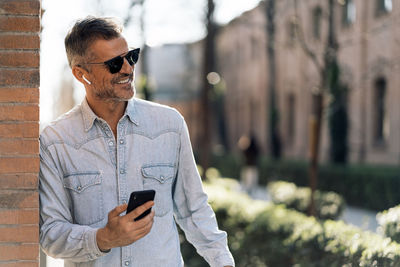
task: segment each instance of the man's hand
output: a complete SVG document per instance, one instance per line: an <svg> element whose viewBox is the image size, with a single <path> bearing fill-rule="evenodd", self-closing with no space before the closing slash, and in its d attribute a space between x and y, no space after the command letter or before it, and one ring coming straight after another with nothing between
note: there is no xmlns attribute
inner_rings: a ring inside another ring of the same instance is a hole
<svg viewBox="0 0 400 267"><path fill-rule="evenodd" d="M153 224L154 210L149 214L140 220L136 221L133 220L155 204L153 201L149 201L138 207L131 212L123 216L118 216L127 209L127 204L125 204L118 206L109 212L107 225L105 227L98 230L96 236L97 245L101 251L106 251L112 248L124 246L131 244L149 233Z"/></svg>

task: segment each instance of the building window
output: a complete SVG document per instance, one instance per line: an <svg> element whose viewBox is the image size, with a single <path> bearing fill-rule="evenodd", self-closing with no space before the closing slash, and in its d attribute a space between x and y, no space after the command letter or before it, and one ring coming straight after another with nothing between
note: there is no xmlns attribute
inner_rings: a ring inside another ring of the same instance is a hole
<svg viewBox="0 0 400 267"><path fill-rule="evenodd" d="M322 9L319 7L317 7L313 9L312 19L312 23L313 35L314 38L319 40L321 37L321 27L322 13Z"/></svg>
<svg viewBox="0 0 400 267"><path fill-rule="evenodd" d="M375 83L375 95L374 99L375 103L374 107L375 109L375 143L379 145L380 144L384 144L389 136L390 128L389 122L386 110L386 96L387 92L386 87L387 87L386 80L382 78L378 78Z"/></svg>
<svg viewBox="0 0 400 267"><path fill-rule="evenodd" d="M290 46L294 46L296 40L297 32L297 24L296 19L294 16L288 23L287 25L288 29L288 45Z"/></svg>
<svg viewBox="0 0 400 267"><path fill-rule="evenodd" d="M251 50L252 55L252 59L255 60L259 56L259 52L260 50L258 48L258 43L256 37L253 36L251 39L251 46L252 52Z"/></svg>
<svg viewBox="0 0 400 267"><path fill-rule="evenodd" d="M342 22L343 26L349 26L355 22L356 18L356 7L354 1L355 0L346 0L342 3L343 5Z"/></svg>
<svg viewBox="0 0 400 267"><path fill-rule="evenodd" d="M295 123L296 121L295 116L296 112L295 107L295 95L292 93L288 95L287 100L287 123L286 127L287 131L287 143L289 144L293 144L295 136Z"/></svg>
<svg viewBox="0 0 400 267"><path fill-rule="evenodd" d="M376 15L379 15L387 13L392 11L393 5L392 0L376 0Z"/></svg>

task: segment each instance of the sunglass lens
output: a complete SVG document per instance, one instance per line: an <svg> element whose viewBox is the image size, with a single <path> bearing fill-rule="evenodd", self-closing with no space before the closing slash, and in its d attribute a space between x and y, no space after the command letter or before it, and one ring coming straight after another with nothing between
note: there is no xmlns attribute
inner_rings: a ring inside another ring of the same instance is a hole
<svg viewBox="0 0 400 267"><path fill-rule="evenodd" d="M105 62L109 69L110 73L114 74L115 73L119 72L121 69L122 68L124 59L122 57L118 56L106 62Z"/></svg>
<svg viewBox="0 0 400 267"><path fill-rule="evenodd" d="M130 51L129 51L127 55L125 56L129 64L132 66L132 65L137 63L139 57L139 53L140 49L135 49Z"/></svg>

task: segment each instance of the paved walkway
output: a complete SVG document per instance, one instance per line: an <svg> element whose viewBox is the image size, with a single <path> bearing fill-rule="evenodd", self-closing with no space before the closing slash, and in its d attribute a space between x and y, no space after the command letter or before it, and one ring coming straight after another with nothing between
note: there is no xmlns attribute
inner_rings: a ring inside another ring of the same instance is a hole
<svg viewBox="0 0 400 267"><path fill-rule="evenodd" d="M376 212L347 205L344 211L339 219L349 224L351 224L360 228L363 230L368 230L373 232L377 232L378 224L376 218ZM262 200L270 201L271 199L265 187L257 187L249 194L252 198Z"/></svg>

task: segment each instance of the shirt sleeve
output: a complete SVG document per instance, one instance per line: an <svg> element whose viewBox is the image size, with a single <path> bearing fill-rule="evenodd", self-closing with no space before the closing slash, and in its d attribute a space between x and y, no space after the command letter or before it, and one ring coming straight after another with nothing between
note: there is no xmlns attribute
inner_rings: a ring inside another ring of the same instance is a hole
<svg viewBox="0 0 400 267"><path fill-rule="evenodd" d="M227 236L226 232L219 230L214 212L208 203L208 198L203 189L201 179L197 169L193 154L186 122L182 119L182 126L180 134L180 144L178 169L174 194L174 207L175 219L184 232L188 241L194 245L200 255L213 267L234 266L234 260L227 246Z"/></svg>
<svg viewBox="0 0 400 267"><path fill-rule="evenodd" d="M106 254L100 251L97 245L96 238L96 234L98 229L87 226L73 224L72 216L71 212L72 206L70 198L63 185L63 176L59 173L55 160L41 142L40 151L39 195L40 201L40 244L45 253L51 257L65 259L75 262L85 262L94 260Z"/></svg>

